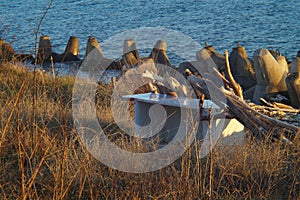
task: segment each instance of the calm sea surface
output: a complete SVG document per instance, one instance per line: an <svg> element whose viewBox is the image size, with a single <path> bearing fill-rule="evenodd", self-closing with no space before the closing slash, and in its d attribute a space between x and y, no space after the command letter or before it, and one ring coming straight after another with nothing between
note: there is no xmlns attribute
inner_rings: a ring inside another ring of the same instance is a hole
<svg viewBox="0 0 300 200"><path fill-rule="evenodd" d="M158 1L148 0L144 1L132 0L58 0L54 1L41 26L40 34L50 36L54 51L59 53L63 52L70 34L79 37L81 58L84 54L87 38L91 35L95 36L100 43L115 34L132 29L142 27L162 27L179 31L189 36L204 46L205 41L214 46L221 54L226 49L231 50L238 40L244 46L251 57L256 49L263 47L272 47L279 50L290 59L300 50L300 1L296 0L286 1L281 0L277 1L252 0L234 1L214 0L210 1L192 0L179 1L175 0L166 0ZM43 12L50 2L45 0L0 0L0 29L1 37L12 43L17 52L31 52L34 48L34 31Z"/></svg>

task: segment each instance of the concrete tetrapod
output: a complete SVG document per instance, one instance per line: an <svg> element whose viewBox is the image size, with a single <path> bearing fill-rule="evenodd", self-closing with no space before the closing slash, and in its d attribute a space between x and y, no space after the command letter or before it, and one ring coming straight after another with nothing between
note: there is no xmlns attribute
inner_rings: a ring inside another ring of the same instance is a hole
<svg viewBox="0 0 300 200"><path fill-rule="evenodd" d="M96 70L104 70L110 66L113 62L112 60L107 58L103 55L102 50L99 44L97 39L94 37L90 36L88 39L86 48L86 52L83 60L81 64L81 69L84 71L89 71L93 72Z"/></svg>
<svg viewBox="0 0 300 200"><path fill-rule="evenodd" d="M290 97L291 105L296 108L300 108L300 56L299 58L298 56L294 58L291 64L290 72L285 81L287 86L289 97Z"/></svg>
<svg viewBox="0 0 300 200"><path fill-rule="evenodd" d="M79 44L78 37L72 36L71 35L68 41L67 45L63 54L60 54L54 57L54 62L67 62L76 61L80 61L79 56L78 58L79 52Z"/></svg>
<svg viewBox="0 0 300 200"><path fill-rule="evenodd" d="M275 58L267 49L262 48L254 52L254 62L255 72L257 83L254 90L253 101L256 103L260 103L259 98L265 98L269 95L275 94L281 92L287 92L286 82L285 81L288 71L287 63L285 57L280 55Z"/></svg>
<svg viewBox="0 0 300 200"><path fill-rule="evenodd" d="M14 58L15 52L13 48L10 43L6 42L2 39L0 39L0 60L3 61L10 61Z"/></svg>
<svg viewBox="0 0 300 200"><path fill-rule="evenodd" d="M211 58L217 67L218 70L220 71L224 71L225 69L225 63L226 63L225 59L225 55L217 53L214 47L213 46L209 46L206 44L205 43L205 47L196 53L197 62L198 61L208 60L207 55ZM202 50L206 50L205 52ZM208 71L210 71L209 68Z"/></svg>
<svg viewBox="0 0 300 200"><path fill-rule="evenodd" d="M57 54L52 51L52 47L50 37L45 35L43 36L41 36L39 42L38 51L36 59L36 63L41 64L46 63L44 62L49 62L51 61L51 57L54 58Z"/></svg>
<svg viewBox="0 0 300 200"><path fill-rule="evenodd" d="M231 54L230 52L229 60L231 71L234 78L241 86L243 89L245 91L252 87L256 85L256 81L255 72L251 62L248 57L247 53L244 47L245 46L240 46L238 43L237 47L233 48Z"/></svg>
<svg viewBox="0 0 300 200"><path fill-rule="evenodd" d="M134 40L130 38L129 38L125 40L124 39L123 51L122 60L125 68L128 69L132 68L137 65L140 65L141 61L140 55L137 48L136 44Z"/></svg>
<svg viewBox="0 0 300 200"><path fill-rule="evenodd" d="M162 40L158 40L154 46L151 53L149 57L153 59L156 64L161 64L167 66L172 67L172 65L168 57L166 52L167 50L167 46L166 42Z"/></svg>

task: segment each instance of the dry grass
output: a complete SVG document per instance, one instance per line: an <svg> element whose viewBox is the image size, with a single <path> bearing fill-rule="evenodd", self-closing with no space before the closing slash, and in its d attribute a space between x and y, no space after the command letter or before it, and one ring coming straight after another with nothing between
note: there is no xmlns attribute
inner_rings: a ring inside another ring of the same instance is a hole
<svg viewBox="0 0 300 200"><path fill-rule="evenodd" d="M125 173L107 167L96 160L90 155L82 144L73 125L71 102L73 78L67 77L54 79L44 74L37 74L37 90L36 107L33 107L33 73L6 63L0 67L0 107L1 111L0 126L0 199L300 199L300 164L299 141L295 141L295 146L287 147L281 144L248 140L243 146L221 147L214 148L210 156L204 159L199 159L196 153L199 146L196 144L173 164L158 171L140 174ZM119 145L128 145L129 138L122 135L122 133L114 123L109 108L110 95L112 90L111 86L99 85L97 99L102 102L98 108L100 123L109 134L119 133L117 138Z"/></svg>

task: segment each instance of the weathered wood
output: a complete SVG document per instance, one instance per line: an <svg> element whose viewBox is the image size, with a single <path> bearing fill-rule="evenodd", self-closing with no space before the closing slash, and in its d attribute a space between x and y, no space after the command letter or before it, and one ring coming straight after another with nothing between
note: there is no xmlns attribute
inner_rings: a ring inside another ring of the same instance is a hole
<svg viewBox="0 0 300 200"><path fill-rule="evenodd" d="M237 83L233 77L233 75L232 75L229 63L228 55L228 51L226 49L225 54L225 62L226 60L225 70L228 76L229 80L236 95L240 97L242 100L243 98L243 94L241 86Z"/></svg>
<svg viewBox="0 0 300 200"><path fill-rule="evenodd" d="M199 99L203 98L203 94L206 99L210 99L210 94L205 82L201 77L192 74L192 72L188 69L186 69L185 73L186 77L193 89L198 99L199 97Z"/></svg>
<svg viewBox="0 0 300 200"><path fill-rule="evenodd" d="M231 91L221 88L217 87L212 81L207 79L203 79L208 87L214 90L214 103L220 106L225 106L231 116L235 118L241 123L249 130L250 130L252 135L259 138L263 138L280 141L286 143L291 144L296 135L300 134L300 128L294 125L268 116L259 112L253 107L252 107L246 102ZM175 97L179 95L170 87L165 79L159 76L148 73L143 73L143 78L149 78L153 80L149 85L151 90L151 92L171 95ZM198 98L203 100L203 93L198 90L194 90ZM280 111L284 110L284 109L275 107L267 107L267 108ZM223 99L225 94L226 100L224 101L220 100ZM286 109L287 110L294 110L292 109ZM201 103L198 105L201 106Z"/></svg>
<svg viewBox="0 0 300 200"><path fill-rule="evenodd" d="M300 134L300 128L291 124L270 117L258 112L247 104L244 100L232 92L223 88L218 87L211 81L207 79L204 79L209 88L214 88L214 100L218 101L213 103L218 104L216 105L224 104L236 119L252 132L253 135L262 137L270 137L279 139L283 141L289 141L293 139L296 134ZM215 70L215 74L224 80L224 82L228 82L227 79ZM217 102L224 98L222 98L221 93L226 96L226 102ZM230 81L230 85L232 86L232 81Z"/></svg>
<svg viewBox="0 0 300 200"><path fill-rule="evenodd" d="M258 112L249 106L245 101L234 94L228 90L216 88L216 86L210 81L206 79L206 83L211 87L215 87L215 89L221 91L226 97L227 102L223 102L238 121L240 122L247 128L251 131L253 135L262 137L277 139L287 142L292 141L296 134L300 134L300 128L296 126L281 121L267 116L263 114ZM213 94L215 94L217 100L221 98L217 92Z"/></svg>

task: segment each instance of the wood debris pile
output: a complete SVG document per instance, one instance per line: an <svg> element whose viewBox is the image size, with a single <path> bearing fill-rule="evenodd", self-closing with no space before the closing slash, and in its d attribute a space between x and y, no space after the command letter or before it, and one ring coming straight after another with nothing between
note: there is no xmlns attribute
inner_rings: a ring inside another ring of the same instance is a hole
<svg viewBox="0 0 300 200"><path fill-rule="evenodd" d="M261 113L268 116L295 126L300 127L300 110L287 105L275 102L271 103L267 102L263 99L261 99L261 100L264 105L258 105L253 103L249 103L249 106L260 113Z"/></svg>
<svg viewBox="0 0 300 200"><path fill-rule="evenodd" d="M163 71L165 68L160 67L156 63L166 66L171 69L169 61L167 57L165 43L159 42L161 48L154 48L151 58L143 59L138 67L128 67L132 70L126 70L122 75L122 80L129 80L125 84L121 80L118 85L128 85L134 80L141 83L137 85L143 86L144 92L150 92L171 95L176 97L181 96L189 96L190 92L188 85L190 85L196 96L200 100L199 107L204 99L210 99L221 108L225 111L227 115L235 118L249 130L253 136L260 138L266 138L291 144L294 139L300 135L300 114L299 110L281 103L270 103L263 99L260 100L262 105L251 103L244 99L243 87L237 82L232 74L229 64L228 51L226 51L221 65L225 65L224 73L221 73L216 64L219 59L213 60L209 52L205 50L201 52L201 59L191 65L200 66L203 70L197 74L197 70L191 66L187 68L183 67L173 68L174 73L167 70ZM184 80L176 79L180 77L175 74L179 73L184 76Z"/></svg>

